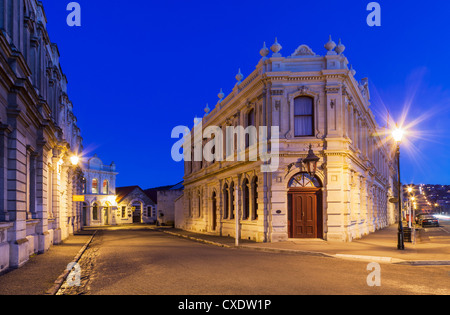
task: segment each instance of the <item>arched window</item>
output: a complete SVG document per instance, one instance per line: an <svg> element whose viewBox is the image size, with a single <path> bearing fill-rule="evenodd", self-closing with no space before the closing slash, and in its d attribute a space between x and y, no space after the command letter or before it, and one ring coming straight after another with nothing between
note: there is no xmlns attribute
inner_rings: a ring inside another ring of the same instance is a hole
<svg viewBox="0 0 450 315"><path fill-rule="evenodd" d="M295 135L296 137L307 136L314 136L314 118L313 99L310 97L306 97L302 96L295 99L294 102L294 121Z"/></svg>
<svg viewBox="0 0 450 315"><path fill-rule="evenodd" d="M103 182L102 193L106 195L109 194L109 184L108 180L104 180Z"/></svg>
<svg viewBox="0 0 450 315"><path fill-rule="evenodd" d="M252 182L252 220L257 220L258 218L258 179L259 178L255 177Z"/></svg>
<svg viewBox="0 0 450 315"><path fill-rule="evenodd" d="M231 220L234 219L235 215L235 205L234 198L235 200L234 188L234 184L235 183L231 182L229 190L230 194L229 203L230 204L229 217Z"/></svg>
<svg viewBox="0 0 450 315"><path fill-rule="evenodd" d="M212 198L212 230L215 231L217 227L217 196L215 191L213 191Z"/></svg>
<svg viewBox="0 0 450 315"><path fill-rule="evenodd" d="M198 196L198 217L200 218L202 215L202 205L201 194L199 191Z"/></svg>
<svg viewBox="0 0 450 315"><path fill-rule="evenodd" d="M250 126L255 126L255 112L253 108L252 111L251 109L247 115L247 127Z"/></svg>
<svg viewBox="0 0 450 315"><path fill-rule="evenodd" d="M299 173L294 176L293 176L289 182L289 188L318 188L322 187L321 183L317 177L311 178L310 174L304 173Z"/></svg>
<svg viewBox="0 0 450 315"><path fill-rule="evenodd" d="M247 220L249 218L250 206L250 198L249 193L250 195L249 183L247 179L245 179L242 185L243 195L243 209L242 218L243 220Z"/></svg>
<svg viewBox="0 0 450 315"><path fill-rule="evenodd" d="M92 216L93 220L98 220L98 207L97 203L94 203L93 205Z"/></svg>
<svg viewBox="0 0 450 315"><path fill-rule="evenodd" d="M94 178L92 181L92 194L97 194L99 193L98 180L99 179Z"/></svg>
<svg viewBox="0 0 450 315"><path fill-rule="evenodd" d="M191 217L192 217L192 201L193 203L192 193L189 193L188 200L188 216Z"/></svg>
<svg viewBox="0 0 450 315"><path fill-rule="evenodd" d="M223 189L223 201L224 199L223 208L223 218L226 219L228 218L229 214L229 193L228 186L226 183Z"/></svg>
<svg viewBox="0 0 450 315"><path fill-rule="evenodd" d="M255 127L256 127L255 122L255 111L252 109L247 115L247 128L250 127L250 128ZM256 144L254 143L255 141L254 136L252 137L250 133L246 133L245 136L245 142L246 148L250 146Z"/></svg>

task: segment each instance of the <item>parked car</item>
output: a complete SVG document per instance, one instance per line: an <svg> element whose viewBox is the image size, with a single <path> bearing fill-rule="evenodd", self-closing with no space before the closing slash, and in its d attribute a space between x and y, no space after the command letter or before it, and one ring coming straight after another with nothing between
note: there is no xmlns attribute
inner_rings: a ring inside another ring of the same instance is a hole
<svg viewBox="0 0 450 315"><path fill-rule="evenodd" d="M431 215L424 215L419 218L419 225L423 227L428 226L435 226L439 227L439 220L435 217Z"/></svg>
<svg viewBox="0 0 450 315"><path fill-rule="evenodd" d="M418 213L420 214L416 214L415 219L416 224L419 224L421 217L429 215L430 214L424 213Z"/></svg>

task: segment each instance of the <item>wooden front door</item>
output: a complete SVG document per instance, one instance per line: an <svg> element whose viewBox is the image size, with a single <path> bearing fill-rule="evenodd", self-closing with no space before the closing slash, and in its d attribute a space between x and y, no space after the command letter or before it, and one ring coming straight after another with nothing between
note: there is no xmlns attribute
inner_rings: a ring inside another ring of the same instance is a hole
<svg viewBox="0 0 450 315"><path fill-rule="evenodd" d="M103 210L104 219L104 223L102 224L106 225L109 225L109 209L108 207L104 207Z"/></svg>
<svg viewBox="0 0 450 315"><path fill-rule="evenodd" d="M135 210L133 212L133 223L141 223L141 207L139 206L135 206Z"/></svg>
<svg viewBox="0 0 450 315"><path fill-rule="evenodd" d="M320 217L318 209L319 204L318 191L301 191L297 192L292 192L289 194L290 204L289 227L289 238L317 238L322 237L319 225L319 221Z"/></svg>

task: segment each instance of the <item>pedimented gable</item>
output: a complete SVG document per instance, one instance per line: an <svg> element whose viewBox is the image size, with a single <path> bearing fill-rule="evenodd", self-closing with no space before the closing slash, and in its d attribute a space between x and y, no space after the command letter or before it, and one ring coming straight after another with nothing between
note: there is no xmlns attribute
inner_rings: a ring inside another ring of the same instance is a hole
<svg viewBox="0 0 450 315"><path fill-rule="evenodd" d="M306 57L317 56L312 50L309 46L305 45L300 45L291 56L292 57Z"/></svg>

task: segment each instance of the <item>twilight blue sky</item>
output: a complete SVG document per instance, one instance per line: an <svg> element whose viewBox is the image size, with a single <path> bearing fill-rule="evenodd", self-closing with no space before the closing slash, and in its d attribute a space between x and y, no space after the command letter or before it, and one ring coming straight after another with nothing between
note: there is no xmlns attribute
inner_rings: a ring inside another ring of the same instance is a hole
<svg viewBox="0 0 450 315"><path fill-rule="evenodd" d="M325 55L324 45L331 34L336 43L340 37L347 49L344 53L357 72L357 79L369 77L372 96L372 109L381 125L385 117L385 106L397 119L409 103L407 122L422 118L413 128L422 132L421 137L415 137L402 152L402 180L407 183L450 184L449 158L450 152L450 138L447 131L450 124L450 63L447 57L450 52L448 15L450 11L450 2L434 0L422 1L377 1L381 6L381 27L369 27L366 23L368 0L348 1L264 1L131 0L78 0L81 7L81 27L69 27L66 23L68 0L42 0L47 16L50 39L59 45L62 68L69 81L69 96L73 103L88 155L98 154L106 165L115 160L119 173L116 186L140 185L143 189L182 181L183 165L172 161L170 153L175 140L170 137L172 128L178 125L192 126L194 115L201 116L207 102L213 109L221 87L227 95L236 82L234 77L240 67L245 77L252 71L260 58L259 52L265 40L270 48L276 36L283 47L282 54L288 56L301 44L307 44L318 54Z"/></svg>

